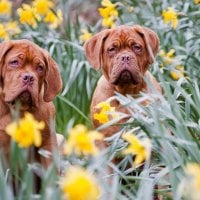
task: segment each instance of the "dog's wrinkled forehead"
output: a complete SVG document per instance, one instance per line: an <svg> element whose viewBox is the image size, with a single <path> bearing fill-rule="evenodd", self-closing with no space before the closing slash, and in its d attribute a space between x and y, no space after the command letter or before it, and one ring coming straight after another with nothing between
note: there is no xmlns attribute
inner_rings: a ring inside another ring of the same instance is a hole
<svg viewBox="0 0 200 200"><path fill-rule="evenodd" d="M140 44L141 45L145 45L144 43L144 39L142 37L137 31L130 27L122 28L124 27L121 27L117 28L112 31L111 31L110 35L106 38L105 43L106 46L112 45L116 46L115 45L122 48L130 45L134 43Z"/></svg>
<svg viewBox="0 0 200 200"><path fill-rule="evenodd" d="M5 56L5 60L13 58L18 57L22 59L27 61L28 62L32 62L34 58L38 58L39 59L44 60L45 58L41 49L35 45L27 43L15 43L17 44L13 44L12 48L9 50Z"/></svg>

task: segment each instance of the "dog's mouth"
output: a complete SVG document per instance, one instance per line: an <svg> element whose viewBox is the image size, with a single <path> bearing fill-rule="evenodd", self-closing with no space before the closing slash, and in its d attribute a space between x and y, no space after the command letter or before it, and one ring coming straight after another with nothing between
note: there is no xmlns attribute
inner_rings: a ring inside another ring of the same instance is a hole
<svg viewBox="0 0 200 200"><path fill-rule="evenodd" d="M138 77L133 75L129 70L123 70L119 75L112 83L112 84L117 85L123 85L130 84L137 85L139 83L139 79Z"/></svg>
<svg viewBox="0 0 200 200"><path fill-rule="evenodd" d="M32 107L33 105L33 101L32 96L30 92L31 91L26 90L24 91L22 91L16 98L9 102L7 103L13 106L17 104L21 104L20 105L22 108L27 107Z"/></svg>

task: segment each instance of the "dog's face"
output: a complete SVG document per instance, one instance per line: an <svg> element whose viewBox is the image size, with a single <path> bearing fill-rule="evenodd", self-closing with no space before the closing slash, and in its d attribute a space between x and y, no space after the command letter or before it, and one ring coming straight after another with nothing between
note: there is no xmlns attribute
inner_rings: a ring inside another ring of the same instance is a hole
<svg viewBox="0 0 200 200"><path fill-rule="evenodd" d="M118 28L105 30L95 35L85 43L85 53L87 58L91 65L97 69L101 68L104 75L109 82L114 85L124 86L125 85L136 85L141 83L143 79L143 76L146 71L151 63L153 63L154 57L158 50L159 40L156 33L149 29L139 26L119 26Z"/></svg>
<svg viewBox="0 0 200 200"><path fill-rule="evenodd" d="M4 97L4 101L10 104L14 104L19 100L22 106L27 107L37 106L39 99L42 95L44 101L51 101L54 97L61 89L62 84L60 76L58 67L51 57L49 56L48 52L41 48L35 44L27 40L15 40L1 43L0 46L1 51L0 54L0 86Z"/></svg>

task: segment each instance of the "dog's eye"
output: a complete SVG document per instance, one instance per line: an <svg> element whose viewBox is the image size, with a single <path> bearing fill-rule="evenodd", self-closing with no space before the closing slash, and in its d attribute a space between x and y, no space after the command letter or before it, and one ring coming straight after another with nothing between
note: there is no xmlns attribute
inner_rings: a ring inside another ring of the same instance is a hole
<svg viewBox="0 0 200 200"><path fill-rule="evenodd" d="M107 51L109 56L113 56L115 53L117 49L114 45L113 47L108 48Z"/></svg>
<svg viewBox="0 0 200 200"><path fill-rule="evenodd" d="M108 48L108 52L112 52L116 50L116 47L110 47L112 48Z"/></svg>
<svg viewBox="0 0 200 200"><path fill-rule="evenodd" d="M133 47L134 52L139 53L143 50L142 49L141 45L137 44L134 44Z"/></svg>
<svg viewBox="0 0 200 200"><path fill-rule="evenodd" d="M36 68L36 71L39 73L43 73L44 71L44 67L40 65L39 64Z"/></svg>
<svg viewBox="0 0 200 200"><path fill-rule="evenodd" d="M17 60L11 60L13 61L9 61L11 62L9 63L11 67L18 67L19 65L19 61Z"/></svg>

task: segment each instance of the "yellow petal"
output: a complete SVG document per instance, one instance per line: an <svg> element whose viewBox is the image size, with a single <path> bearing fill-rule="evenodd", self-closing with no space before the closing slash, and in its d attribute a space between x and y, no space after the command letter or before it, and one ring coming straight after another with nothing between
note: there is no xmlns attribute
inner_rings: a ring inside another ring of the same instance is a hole
<svg viewBox="0 0 200 200"><path fill-rule="evenodd" d="M66 199L71 200L96 200L100 199L100 197L101 191L99 186L96 181L95 177L86 170L79 167L70 167L66 172L64 177L61 178L60 182L60 186L63 193Z"/></svg>
<svg viewBox="0 0 200 200"><path fill-rule="evenodd" d="M138 154L138 156L137 154L134 160L134 164L133 162L134 166L137 166L145 161L146 158L145 155Z"/></svg>

